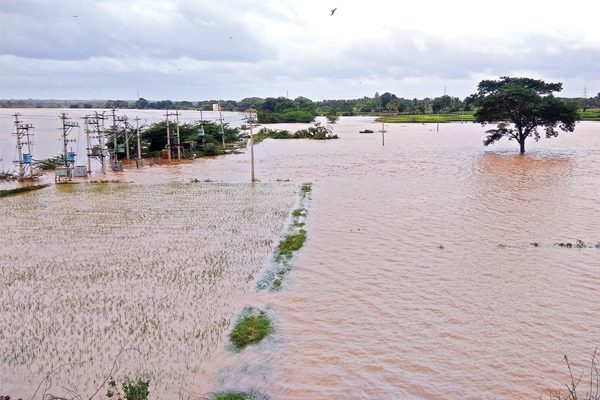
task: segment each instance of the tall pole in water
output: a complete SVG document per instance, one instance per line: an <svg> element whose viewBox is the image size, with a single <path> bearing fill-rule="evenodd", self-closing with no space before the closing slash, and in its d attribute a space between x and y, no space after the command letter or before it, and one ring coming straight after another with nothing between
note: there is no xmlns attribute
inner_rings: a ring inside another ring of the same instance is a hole
<svg viewBox="0 0 600 400"><path fill-rule="evenodd" d="M22 150L22 146L20 138L19 123L18 116L21 114L16 113L14 114L15 120L15 129L17 140L18 157L19 169L19 180L23 180L23 169Z"/></svg>
<svg viewBox="0 0 600 400"><path fill-rule="evenodd" d="M171 162L171 148L170 135L169 122L169 118L168 120L169 115L168 108L166 111L166 119L167 139L167 143L168 155L168 159L169 165Z"/></svg>
<svg viewBox="0 0 600 400"><path fill-rule="evenodd" d="M384 133L385 135L384 124L384 119L383 119L384 117L382 116L382 127L381 131L382 135L382 146L386 145L385 144L385 138Z"/></svg>
<svg viewBox="0 0 600 400"><path fill-rule="evenodd" d="M63 141L63 154L65 166L68 166L67 157L67 138L66 140L67 133L66 118L67 120L66 114L63 112L59 117L62 121Z"/></svg>
<svg viewBox="0 0 600 400"><path fill-rule="evenodd" d="M219 107L220 123L222 138L223 153L225 154L225 138L223 126L223 122L221 106L221 101L219 101Z"/></svg>
<svg viewBox="0 0 600 400"><path fill-rule="evenodd" d="M104 112L103 110L101 119L102 121L102 127L99 133L100 139L100 143L101 149L100 147L101 154L102 174L106 174L105 152L105 145L104 132L105 128L104 121L105 119ZM98 114L96 111L96 116L98 119Z"/></svg>
<svg viewBox="0 0 600 400"><path fill-rule="evenodd" d="M250 130L251 162L251 182L255 182L255 173L254 162L253 141L253 123L254 125L253 115L252 115L255 110L254 109L250 109L246 111L250 114L248 115L247 120L250 125Z"/></svg>
<svg viewBox="0 0 600 400"><path fill-rule="evenodd" d="M141 161L141 153L140 138L139 123L139 119L136 115L135 121L136 120L137 139L137 146L138 160Z"/></svg>
<svg viewBox="0 0 600 400"><path fill-rule="evenodd" d="M126 158L129 162L130 158L129 149L129 137L127 123L127 118L125 115L124 120L125 118L124 128L125 140L126 146L125 144L126 152Z"/></svg>
<svg viewBox="0 0 600 400"><path fill-rule="evenodd" d="M85 121L86 143L87 155L87 170L89 175L91 172L91 160L90 162L91 156L91 152L89 135L88 118L89 118L87 115L84 117Z"/></svg>
<svg viewBox="0 0 600 400"><path fill-rule="evenodd" d="M176 109L175 115L176 115L177 134L177 142L178 156L178 160L181 161L181 150L180 131L179 123L178 119L179 113Z"/></svg>

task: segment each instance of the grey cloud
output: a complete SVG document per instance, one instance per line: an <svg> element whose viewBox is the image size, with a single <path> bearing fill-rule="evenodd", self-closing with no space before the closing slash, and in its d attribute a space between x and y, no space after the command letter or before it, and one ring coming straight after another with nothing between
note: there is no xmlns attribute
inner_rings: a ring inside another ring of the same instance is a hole
<svg viewBox="0 0 600 400"><path fill-rule="evenodd" d="M203 8L200 3L189 7L178 7L172 15L165 19L145 18L124 7L123 16L106 8L107 3L94 3L86 2L85 7L78 6L81 2L67 1L40 2L31 0L6 1L2 9L2 53L28 58L78 60L93 57L153 57L165 59L188 57L199 60L214 61L234 60L253 61L273 57L273 49L261 42L260 33L251 32L244 24L239 14L231 13L224 18L209 7Z"/></svg>

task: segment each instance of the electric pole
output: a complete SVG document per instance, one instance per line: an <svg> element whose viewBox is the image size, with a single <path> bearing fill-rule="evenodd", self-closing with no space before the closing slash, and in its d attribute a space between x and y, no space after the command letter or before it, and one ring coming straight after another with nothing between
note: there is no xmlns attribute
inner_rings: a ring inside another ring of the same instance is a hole
<svg viewBox="0 0 600 400"><path fill-rule="evenodd" d="M139 121L140 119L136 116L135 120L136 122L137 140L137 147L138 161L141 162L141 151L140 140Z"/></svg>
<svg viewBox="0 0 600 400"><path fill-rule="evenodd" d="M181 114L176 110L175 114L176 118L177 132L177 141L178 157L179 163L181 160L181 150L180 131L178 116Z"/></svg>
<svg viewBox="0 0 600 400"><path fill-rule="evenodd" d="M166 118L167 139L168 159L169 165L171 162L171 144L170 137L169 120L169 116L170 114L167 109L165 114Z"/></svg>
<svg viewBox="0 0 600 400"><path fill-rule="evenodd" d="M253 112L256 110L250 109L246 111L249 115L246 119L250 126L250 130L251 162L251 182L255 182L254 162L253 141L253 129L254 121Z"/></svg>
<svg viewBox="0 0 600 400"><path fill-rule="evenodd" d="M220 124L220 132L222 136L222 140L223 152L225 155L225 138L223 126L223 121L221 109L221 101L219 101L219 106Z"/></svg>
<svg viewBox="0 0 600 400"><path fill-rule="evenodd" d="M88 122L89 116L86 115L84 118L85 122L86 143L87 155L87 168L88 174L90 173L91 169L91 156L90 139L90 135Z"/></svg>
<svg viewBox="0 0 600 400"><path fill-rule="evenodd" d="M68 118L66 113L63 112L59 117L62 122L63 146L63 152L65 167L73 166L75 162L74 153L70 160L67 151L67 146L68 142L75 142L75 139L66 139L71 129L75 127L79 127L78 123L74 122L68 122L69 118Z"/></svg>

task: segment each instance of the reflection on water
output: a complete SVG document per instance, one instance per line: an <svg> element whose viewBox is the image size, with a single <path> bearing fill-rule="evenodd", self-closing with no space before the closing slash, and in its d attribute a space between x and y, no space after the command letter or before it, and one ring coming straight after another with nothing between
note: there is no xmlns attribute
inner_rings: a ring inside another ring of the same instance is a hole
<svg viewBox="0 0 600 400"><path fill-rule="evenodd" d="M287 178L292 182L314 182L311 207L307 219L308 241L298 256L288 290L273 294L256 294L253 282L244 282L245 269L221 281L230 286L214 286L217 300L199 299L200 308L185 297L182 308L185 318L206 306L226 320L218 329L218 345L210 341L211 352L184 347L201 360L187 391L198 394L213 390L256 388L278 399L350 398L378 399L385 398L422 399L539 398L547 388L562 388L569 378L561 356L567 353L577 374L588 363L595 346L600 344L600 248L562 249L553 243L581 240L591 245L600 242L600 125L581 122L574 133L528 144L528 153L521 157L514 142L501 142L487 149L482 146L485 128L472 124L432 125L389 125L384 147L379 134L361 135L359 130L380 128L370 118L344 118L333 127L340 140L318 142L305 140L265 141L255 147L257 178L264 182ZM250 179L249 153L197 160L191 164L146 168L110 174L108 178L137 183L127 190L128 225L145 225L145 208L158 219L165 211L192 238L199 233L184 221L195 193L192 185L176 190L183 202L166 202L169 185L154 185L158 182L188 182L192 179L242 183ZM244 305L264 306L273 312L277 334L265 344L234 355L225 349L227 323ZM82 253L83 260L91 265L91 249L118 231L101 223L105 201L121 201L118 192L91 202L93 211L81 206L91 198L90 189L77 189L71 207L84 212L97 227L74 244L64 243L42 258L43 252L26 250L33 260L61 261L58 248ZM24 212L30 209L41 215L56 207L42 201L47 193L27 194L3 204L3 221L11 221L11 233L24 224L28 232L37 230L36 224L25 224ZM175 251L153 249L158 243L146 244L142 230L128 236L160 259L173 257L184 273L193 238L174 247ZM292 185L276 183L266 195L278 212L293 204ZM249 269L256 274L268 259L267 245L257 250ZM46 230L71 223L65 210L55 218L44 217ZM240 232L254 232L271 211L263 210L253 217L254 225L239 225ZM286 217L274 217L263 237L276 238ZM137 269L126 254L128 279L133 279ZM113 275L122 268L116 257L108 266ZM194 289L206 294L213 286L200 282ZM15 379L4 361L1 376ZM237 208L226 201L222 204L224 215ZM11 321L15 334L29 330ZM162 316L173 326L172 308ZM61 319L56 329L72 326ZM215 207L202 215L213 219ZM226 239L212 250L226 249ZM169 224L161 222L162 231L169 232ZM10 296L26 296L9 289ZM14 257L15 247L3 257ZM33 304L45 305L43 296ZM244 191L234 198L249 196ZM163 389L176 394L179 389Z"/></svg>

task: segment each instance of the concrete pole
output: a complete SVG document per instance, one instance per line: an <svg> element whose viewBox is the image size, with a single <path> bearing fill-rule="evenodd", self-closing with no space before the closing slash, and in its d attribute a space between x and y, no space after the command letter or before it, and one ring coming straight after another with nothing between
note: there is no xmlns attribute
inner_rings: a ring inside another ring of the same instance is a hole
<svg viewBox="0 0 600 400"><path fill-rule="evenodd" d="M220 124L222 135L222 139L223 153L225 153L225 144L223 122L221 108L221 103L219 100L219 108L220 120Z"/></svg>
<svg viewBox="0 0 600 400"><path fill-rule="evenodd" d="M88 120L89 116L84 116L85 122L86 141L87 155L87 170L88 174L91 174L91 152L89 136Z"/></svg>
<svg viewBox="0 0 600 400"><path fill-rule="evenodd" d="M60 117L62 121L63 137L63 152L65 167L68 167L67 154L67 141L66 137L67 135L67 131L66 120L67 118L64 111Z"/></svg>
<svg viewBox="0 0 600 400"><path fill-rule="evenodd" d="M169 121L168 116L169 118L169 113L167 109L166 114L166 118L167 138L167 143L168 155L168 159L169 165L171 162L171 147L170 136Z"/></svg>
<svg viewBox="0 0 600 400"><path fill-rule="evenodd" d="M33 168L32 157L31 146L31 142L29 134L29 130L31 127L30 123L29 125L28 123L26 130L26 136L28 149L28 153L30 157L29 169L30 173L29 175L31 179L32 177L33 179Z"/></svg>
<svg viewBox="0 0 600 400"><path fill-rule="evenodd" d="M255 173L254 162L253 141L253 123L252 112L250 112L250 116L249 120L250 124L250 132L251 152L251 182L255 182Z"/></svg>
<svg viewBox="0 0 600 400"><path fill-rule="evenodd" d="M176 115L177 133L177 142L178 156L178 160L181 161L181 150L180 131L179 123L178 119L179 113L177 110L175 114Z"/></svg>
<svg viewBox="0 0 600 400"><path fill-rule="evenodd" d="M102 119L102 127L100 132L99 133L101 145L101 155L102 173L106 175L106 166L104 153L105 149L104 131L105 129L104 121L105 117L104 118L104 113L103 111L101 121ZM97 117L97 113L96 111L96 115Z"/></svg>
<svg viewBox="0 0 600 400"><path fill-rule="evenodd" d="M140 138L139 123L139 119L136 115L136 121L137 139L137 145L138 159L141 163L141 151Z"/></svg>
<svg viewBox="0 0 600 400"><path fill-rule="evenodd" d="M22 145L20 139L19 122L18 118L19 114L15 112L14 117L15 115L15 125L17 141L18 156L19 170L19 180L23 180L23 170L22 149Z"/></svg>
<svg viewBox="0 0 600 400"><path fill-rule="evenodd" d="M129 136L127 130L127 117L125 117L124 126L125 132L124 130L125 135L126 151L126 158L129 162L130 158L129 149Z"/></svg>

